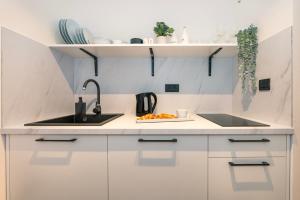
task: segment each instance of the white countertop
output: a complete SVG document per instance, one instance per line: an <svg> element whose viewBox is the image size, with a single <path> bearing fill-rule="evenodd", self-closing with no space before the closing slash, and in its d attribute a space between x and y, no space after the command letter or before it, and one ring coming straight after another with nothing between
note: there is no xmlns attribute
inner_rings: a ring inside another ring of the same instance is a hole
<svg viewBox="0 0 300 200"><path fill-rule="evenodd" d="M290 127L267 123L271 127L222 127L203 118L197 115L192 115L191 118L195 121L177 122L149 123L136 123L136 118L134 115L126 114L108 123L101 126L23 126L19 126L4 128L2 130L2 134L87 134L85 135L95 134L110 135L110 134L123 135L155 134L178 134L193 135L197 134L201 135L222 134L293 134L293 128Z"/></svg>

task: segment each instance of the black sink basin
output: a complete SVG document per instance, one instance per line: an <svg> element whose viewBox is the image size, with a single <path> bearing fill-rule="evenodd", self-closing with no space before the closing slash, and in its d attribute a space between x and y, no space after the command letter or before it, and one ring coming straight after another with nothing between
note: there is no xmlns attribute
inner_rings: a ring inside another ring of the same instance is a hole
<svg viewBox="0 0 300 200"><path fill-rule="evenodd" d="M25 124L25 126L100 126L105 124L123 115L124 114L103 114L101 115L85 115L84 119L82 120L78 120L78 117L75 117L75 115L71 115L57 118L41 121Z"/></svg>

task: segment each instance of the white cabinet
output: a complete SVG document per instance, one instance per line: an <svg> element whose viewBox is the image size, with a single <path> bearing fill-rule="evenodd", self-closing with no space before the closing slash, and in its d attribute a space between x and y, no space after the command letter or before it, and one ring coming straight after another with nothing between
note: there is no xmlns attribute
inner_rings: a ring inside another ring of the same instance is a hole
<svg viewBox="0 0 300 200"><path fill-rule="evenodd" d="M248 136L242 135L229 135L225 136L209 136L209 153L208 166L209 170L208 183L208 192L209 200L222 200L226 199L235 200L288 200L289 196L289 168L289 160L287 146L288 143L287 136L281 135L252 135Z"/></svg>
<svg viewBox="0 0 300 200"><path fill-rule="evenodd" d="M47 135L40 136L26 135L11 135L9 141L9 200L80 200L84 199L93 200L108 200L107 171L107 136L69 136Z"/></svg>
<svg viewBox="0 0 300 200"><path fill-rule="evenodd" d="M224 136L209 136L209 157L260 157L281 156L287 156L287 137L284 135L222 135Z"/></svg>
<svg viewBox="0 0 300 200"><path fill-rule="evenodd" d="M236 159L228 158L209 158L209 200L228 200L226 199L235 200L287 200L287 193L286 186L288 182L287 179L288 176L286 166L286 157L275 157L273 158L234 158ZM262 162L266 162L270 164L269 166L231 166L228 162L232 162L235 164L261 164Z"/></svg>
<svg viewBox="0 0 300 200"><path fill-rule="evenodd" d="M207 200L207 136L108 136L109 184L109 200L189 200Z"/></svg>

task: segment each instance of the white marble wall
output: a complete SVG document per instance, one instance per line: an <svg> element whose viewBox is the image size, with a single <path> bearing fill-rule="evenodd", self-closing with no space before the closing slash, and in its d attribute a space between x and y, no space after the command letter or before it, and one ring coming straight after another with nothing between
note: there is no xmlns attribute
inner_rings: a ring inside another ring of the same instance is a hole
<svg viewBox="0 0 300 200"><path fill-rule="evenodd" d="M235 58L217 58L214 60L212 77L208 77L208 58L156 58L155 63L155 76L151 77L150 62L150 58L100 58L99 77L94 77L93 61L89 59L80 59L76 60L75 78L75 100L80 96L84 96L84 100L88 102L95 99L96 93L95 86L90 85L85 93L81 88L85 80L92 78L96 79L101 85L102 100L101 104L104 112L127 112L135 113L135 103L136 105L135 94L139 93L151 91L158 94L158 103L156 112L168 112L173 113L179 108L184 108L188 109L192 112L232 112L232 85L233 75L232 73L235 62ZM164 93L165 83L180 83L180 93L170 94Z"/></svg>
<svg viewBox="0 0 300 200"><path fill-rule="evenodd" d="M60 53L51 51L48 47L22 36L2 27L2 104L2 127L11 127L21 125L25 123L72 113L74 112L74 95L73 90L74 66L74 60L70 57L63 55Z"/></svg>
<svg viewBox="0 0 300 200"><path fill-rule="evenodd" d="M291 126L292 120L292 28L288 28L283 31L260 43L259 48L259 52L257 62L257 79L271 78L271 91L261 92L258 91L255 96L246 95L242 95L241 86L240 81L234 81L233 108L233 112L239 115L262 120L268 122Z"/></svg>

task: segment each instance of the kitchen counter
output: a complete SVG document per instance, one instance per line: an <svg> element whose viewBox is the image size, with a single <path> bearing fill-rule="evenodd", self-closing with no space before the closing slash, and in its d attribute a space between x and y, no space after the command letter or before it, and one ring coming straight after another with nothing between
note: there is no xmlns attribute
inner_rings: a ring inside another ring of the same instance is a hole
<svg viewBox="0 0 300 200"><path fill-rule="evenodd" d="M293 134L293 128L269 123L270 127L222 127L203 118L197 115L192 115L191 117L195 121L179 122L148 123L136 123L136 115L126 114L102 126L25 126L19 126L4 128L2 130L2 134L72 134L88 134L111 135L111 134L118 135L129 135L152 134L179 134L194 135L229 134L284 134L286 135Z"/></svg>

